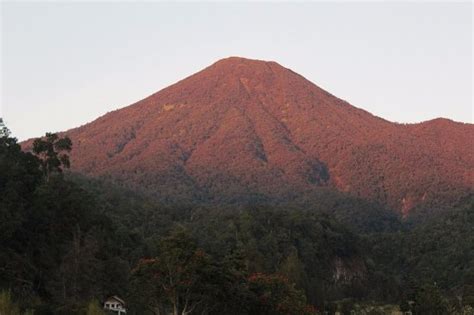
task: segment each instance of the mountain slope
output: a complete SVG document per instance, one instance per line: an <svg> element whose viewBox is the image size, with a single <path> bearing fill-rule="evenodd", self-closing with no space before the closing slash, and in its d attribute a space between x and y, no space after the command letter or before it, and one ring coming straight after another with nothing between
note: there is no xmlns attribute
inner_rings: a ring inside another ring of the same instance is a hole
<svg viewBox="0 0 474 315"><path fill-rule="evenodd" d="M322 186L329 186L354 195L384 203L406 214L415 206L424 203L452 202L471 191L473 184L474 153L472 149L474 132L474 125L439 119L418 124L402 125L389 122L355 107L323 90L299 75L275 63L233 57L221 60L201 71L130 106L109 113L86 125L66 132L73 139L72 163L74 170L88 175L105 177L154 194L164 201L175 202L215 201L229 200L233 202L277 199L282 200L311 195Z"/></svg>

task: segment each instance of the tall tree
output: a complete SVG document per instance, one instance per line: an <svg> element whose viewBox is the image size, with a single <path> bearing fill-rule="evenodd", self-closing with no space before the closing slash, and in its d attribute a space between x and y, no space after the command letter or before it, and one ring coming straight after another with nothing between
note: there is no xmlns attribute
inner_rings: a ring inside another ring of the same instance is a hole
<svg viewBox="0 0 474 315"><path fill-rule="evenodd" d="M32 279L28 274L32 267L25 255L19 254L25 251L21 239L30 234L32 226L24 227L29 215L35 190L42 181L42 174L39 168L39 160L34 155L22 151L20 146L15 138L11 137L7 127L0 121L0 202L0 287L15 289L13 293L17 295L17 291L25 292L27 287L32 289L33 283Z"/></svg>
<svg viewBox="0 0 474 315"><path fill-rule="evenodd" d="M48 181L52 173L61 173L64 168L70 168L70 161L67 153L71 151L72 147L72 142L68 136L60 138L56 133L46 133L45 137L36 139L33 144L33 152L41 159L41 168Z"/></svg>
<svg viewBox="0 0 474 315"><path fill-rule="evenodd" d="M160 310L171 311L173 315L186 315L191 313L198 307L203 308L210 302L209 293L212 285L209 280L212 276L212 265L209 256L201 249L199 249L195 243L184 230L179 230L163 240L160 245L160 255L155 259L142 259L133 272L134 278L139 281L139 286L143 285L148 292L150 309L153 309L155 314L161 314Z"/></svg>

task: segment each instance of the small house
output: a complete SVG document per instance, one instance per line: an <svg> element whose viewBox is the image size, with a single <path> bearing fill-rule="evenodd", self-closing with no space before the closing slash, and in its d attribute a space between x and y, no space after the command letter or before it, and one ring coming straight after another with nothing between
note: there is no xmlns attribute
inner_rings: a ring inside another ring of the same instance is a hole
<svg viewBox="0 0 474 315"><path fill-rule="evenodd" d="M108 298L107 298L104 303L104 310L112 312L115 314L120 315L126 314L125 302L123 300L116 296L112 296Z"/></svg>

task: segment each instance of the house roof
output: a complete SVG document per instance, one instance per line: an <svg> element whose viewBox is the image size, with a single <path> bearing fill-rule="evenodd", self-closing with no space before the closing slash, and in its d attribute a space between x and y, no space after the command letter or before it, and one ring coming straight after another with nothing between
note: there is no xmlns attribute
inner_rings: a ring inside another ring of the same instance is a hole
<svg viewBox="0 0 474 315"><path fill-rule="evenodd" d="M123 300L117 296L113 295L115 296L111 296L106 299L106 301L114 300L124 305L125 305L125 304L124 300Z"/></svg>

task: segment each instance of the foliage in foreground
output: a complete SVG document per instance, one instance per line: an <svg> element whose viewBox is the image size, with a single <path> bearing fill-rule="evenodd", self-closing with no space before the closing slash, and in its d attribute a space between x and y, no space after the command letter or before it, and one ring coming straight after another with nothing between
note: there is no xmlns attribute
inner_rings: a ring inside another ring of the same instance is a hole
<svg viewBox="0 0 474 315"><path fill-rule="evenodd" d="M189 314L193 313L202 314L316 314L312 307L306 304L306 299L303 292L294 288L294 284L290 283L288 279L280 275L254 274L248 273L239 256L226 257L222 260L214 259L200 247L196 243L183 229L178 229L160 242L160 252L156 258L142 259L132 271L133 294L130 299L142 307L136 312L143 314L148 311L158 314Z"/></svg>

